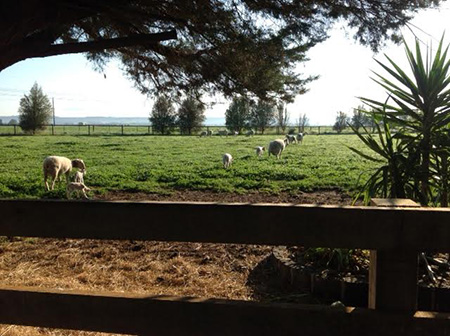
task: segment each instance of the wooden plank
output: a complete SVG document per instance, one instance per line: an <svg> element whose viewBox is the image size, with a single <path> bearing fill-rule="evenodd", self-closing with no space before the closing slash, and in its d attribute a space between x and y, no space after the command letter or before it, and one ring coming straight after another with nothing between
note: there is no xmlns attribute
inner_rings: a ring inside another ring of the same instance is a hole
<svg viewBox="0 0 450 336"><path fill-rule="evenodd" d="M428 250L450 251L450 209L409 209L362 207L315 206L284 204L233 204L199 203L143 202L57 201L33 200L0 200L0 235L9 236L19 236L64 238L120 239L254 244L277 245L301 245L308 246L376 249L409 248L423 251Z"/></svg>
<svg viewBox="0 0 450 336"><path fill-rule="evenodd" d="M410 199L394 198L372 198L370 204L371 206L384 207L412 207L416 208L421 206L417 203Z"/></svg>
<svg viewBox="0 0 450 336"><path fill-rule="evenodd" d="M416 311L417 307L418 288L417 287L418 255L417 251L403 250L382 250L380 251L372 250L370 256L369 283L369 308L387 311Z"/></svg>
<svg viewBox="0 0 450 336"><path fill-rule="evenodd" d="M265 304L253 302L164 297L112 294L108 296L92 295L80 292L51 292L43 290L7 288L0 288L0 323L7 324L33 325L43 327L148 335L213 335L217 336L240 335L330 335L386 335L432 336L450 335L450 320L447 314L421 314L416 317L412 314L385 314L365 309L350 309L340 310L329 307L286 304Z"/></svg>
<svg viewBox="0 0 450 336"><path fill-rule="evenodd" d="M418 251L414 249L416 247L411 245L411 249L370 250L369 289L368 307L372 309L402 311L414 311L417 309L418 297L417 278L418 266ZM382 207L410 207L417 208L421 206L410 199L386 199L372 198L371 205ZM405 220L405 224L409 229L412 225Z"/></svg>

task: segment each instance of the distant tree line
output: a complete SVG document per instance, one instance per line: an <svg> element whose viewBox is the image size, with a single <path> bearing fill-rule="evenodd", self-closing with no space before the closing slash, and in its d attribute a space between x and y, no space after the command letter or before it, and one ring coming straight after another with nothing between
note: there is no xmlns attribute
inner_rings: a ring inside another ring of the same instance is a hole
<svg viewBox="0 0 450 336"><path fill-rule="evenodd" d="M269 127L277 126L284 134L289 123L289 114L284 103L277 104L263 101L256 102L244 97L234 97L225 113L225 126L231 132L235 132L242 133L243 131L252 129L261 134ZM180 106L177 111L174 107L172 100L167 96L159 96L156 101L150 114L149 120L156 132L163 134L169 134L178 126L182 134L190 135L199 131L203 125L205 118L205 106L198 97L192 94L181 101ZM305 115L300 115L298 126L303 128L308 124L308 119Z"/></svg>
<svg viewBox="0 0 450 336"><path fill-rule="evenodd" d="M155 131L162 134L169 134L178 126L182 134L190 135L200 130L205 119L205 104L198 98L195 95L191 94L181 101L180 108L176 110L170 97L163 95L157 98L150 114L149 120L151 123Z"/></svg>
<svg viewBox="0 0 450 336"><path fill-rule="evenodd" d="M350 126L357 131L361 128L372 128L375 126L375 122L371 113L371 112L366 110L364 106L359 106L353 110L353 115L351 118L345 113L341 111L337 112L336 119L333 128L337 133L341 133L344 129Z"/></svg>
<svg viewBox="0 0 450 336"><path fill-rule="evenodd" d="M254 130L260 134L264 134L267 128L276 126L281 133L286 133L286 129L289 124L290 119L290 115L284 102L277 103L264 101L255 102L243 97L234 97L229 107L225 113L225 125L230 131L235 132L242 133L243 130ZM302 131L308 124L308 119L305 114L301 115L298 121L298 126Z"/></svg>

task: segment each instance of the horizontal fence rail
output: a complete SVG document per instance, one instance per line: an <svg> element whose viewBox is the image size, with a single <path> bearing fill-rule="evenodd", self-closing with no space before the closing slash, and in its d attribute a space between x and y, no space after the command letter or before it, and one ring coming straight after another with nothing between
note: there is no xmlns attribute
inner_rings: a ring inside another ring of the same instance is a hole
<svg viewBox="0 0 450 336"><path fill-rule="evenodd" d="M108 202L96 201L82 202L76 201L0 200L0 235L11 236L60 238L120 239L250 244L275 245L297 245L315 247L335 247L373 249L385 249L404 248L425 251L450 251L450 209L411 209L335 206L317 206L282 204L245 204L193 203L161 202ZM47 214L56 219L50 221Z"/></svg>
<svg viewBox="0 0 450 336"><path fill-rule="evenodd" d="M126 124L121 125L119 124L86 124L80 125L72 124L62 125L59 124L55 125L46 125L45 129L39 131L35 134L46 135L134 135L160 135L151 125L139 124L134 125ZM309 134L338 134L331 126L318 126L314 125L301 128L297 126L287 126L284 131L280 127L270 126L264 130L264 134L270 135L271 134L286 134L289 132L294 133L302 131ZM0 135L24 135L25 133L19 125L0 124ZM219 136L218 131L228 129L223 125L210 125L201 127L198 131L192 132L192 135L199 136L202 131L212 131L214 136ZM173 128L170 133L172 135L187 135L178 128ZM353 134L353 132L349 127L341 132L343 134ZM244 130L241 135L245 135L248 130ZM261 134L261 130L257 130L255 134Z"/></svg>
<svg viewBox="0 0 450 336"><path fill-rule="evenodd" d="M335 206L315 206L284 204L246 204L155 202L122 202L39 200L0 200L0 235L9 236L90 239L120 239L278 245L301 245L313 247L338 247L372 249L380 252L375 270L370 278L369 299L372 298L373 309L332 309L328 307L217 300L202 300L190 298L159 297L127 294L45 290L33 288L0 287L0 323L145 335L293 335L326 335L335 333L344 335L450 335L450 315L441 313L415 312L417 293L417 251L450 251L450 209L413 208L409 209Z"/></svg>
<svg viewBox="0 0 450 336"><path fill-rule="evenodd" d="M413 315L398 313L385 314L371 310L348 308L344 310L337 310L327 306L318 306L290 304L266 304L254 302L188 298L184 297L131 295L110 293L108 297L73 291L52 292L40 289L1 288L0 293L0 323L10 323L46 327L144 335L162 335L166 336L193 335L233 336L240 335L258 335L262 336L285 335L340 335L353 336L446 335L450 335L450 322L447 314L441 314L418 312Z"/></svg>

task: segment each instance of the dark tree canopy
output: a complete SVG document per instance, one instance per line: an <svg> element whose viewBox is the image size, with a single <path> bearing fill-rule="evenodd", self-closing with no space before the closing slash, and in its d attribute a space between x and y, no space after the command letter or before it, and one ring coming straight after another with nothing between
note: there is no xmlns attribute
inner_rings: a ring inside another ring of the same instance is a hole
<svg viewBox="0 0 450 336"><path fill-rule="evenodd" d="M176 112L174 107L171 101L168 97L164 96L158 96L150 114L149 120L151 123L154 131L158 132L162 134L170 134L171 130L175 127L176 123Z"/></svg>
<svg viewBox="0 0 450 336"><path fill-rule="evenodd" d="M142 92L153 94L186 92L193 90L208 92L221 92L228 96L236 94L256 96L263 99L272 98L290 101L298 94L306 91L305 84L315 78L306 78L293 72L296 63L306 61L305 53L316 44L324 40L333 23L343 19L353 30L355 39L375 50L387 39L395 39L399 28L407 23L419 9L439 4L440 0L398 0L394 1L378 0L230 0L159 1L147 0L73 0L69 1L43 0L2 0L0 4L0 70L24 59L71 53L88 52L88 58L101 68L110 58L117 57L122 61L124 70Z"/></svg>
<svg viewBox="0 0 450 336"><path fill-rule="evenodd" d="M275 109L276 109L274 105L263 101L259 101L258 103L253 105L250 110L249 121L249 125L254 128L260 132L260 134L264 134L266 128L272 125L275 121Z"/></svg>
<svg viewBox="0 0 450 336"><path fill-rule="evenodd" d="M199 100L193 96L190 95L181 102L181 106L178 110L178 125L182 134L186 134L190 135L194 132L199 130L202 126L205 119L205 105Z"/></svg>
<svg viewBox="0 0 450 336"><path fill-rule="evenodd" d="M229 107L225 112L225 124L227 128L231 131L236 131L240 134L244 128L249 128L250 110L251 108L249 100L243 97L234 97Z"/></svg>

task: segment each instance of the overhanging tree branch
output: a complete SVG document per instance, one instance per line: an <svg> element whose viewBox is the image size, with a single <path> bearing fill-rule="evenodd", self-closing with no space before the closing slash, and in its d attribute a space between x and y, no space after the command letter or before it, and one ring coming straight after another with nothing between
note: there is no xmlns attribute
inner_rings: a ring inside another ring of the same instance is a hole
<svg viewBox="0 0 450 336"><path fill-rule="evenodd" d="M141 45L155 44L162 41L169 40L178 38L175 30L171 30L169 31L152 34L137 34L124 37L109 39L101 39L94 41L72 43L56 44L52 44L45 46L36 47L35 43L27 44L15 47L11 45L9 52L6 52L10 57L2 57L0 64L0 71L5 68L19 61L30 58L54 56L58 55L97 51L108 49L113 49Z"/></svg>

